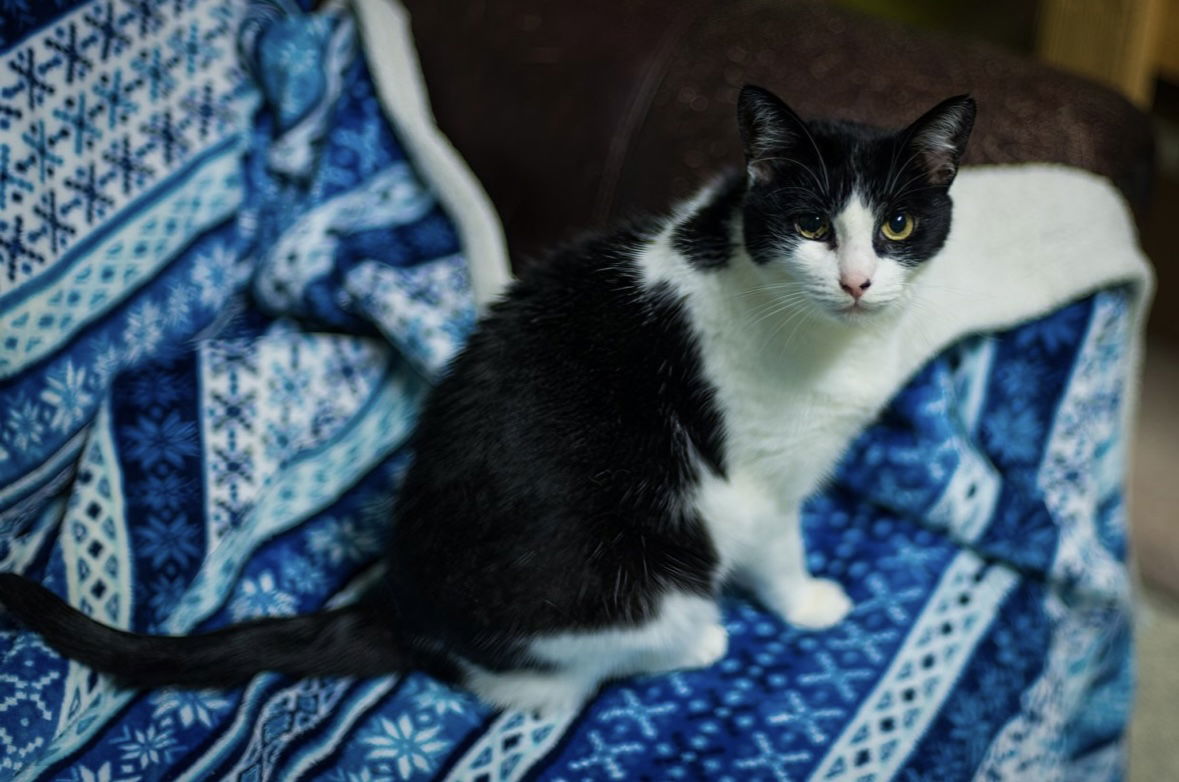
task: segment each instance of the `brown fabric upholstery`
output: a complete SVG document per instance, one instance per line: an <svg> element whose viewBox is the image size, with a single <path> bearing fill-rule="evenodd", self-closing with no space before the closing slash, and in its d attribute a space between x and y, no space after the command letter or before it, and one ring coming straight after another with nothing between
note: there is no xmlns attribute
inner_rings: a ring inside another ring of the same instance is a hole
<svg viewBox="0 0 1179 782"><path fill-rule="evenodd" d="M720 168L741 162L734 106L741 85L751 81L776 91L802 115L840 117L889 126L904 125L943 97L969 91L979 101L979 116L967 163L1058 162L1089 169L1111 178L1137 207L1147 198L1153 150L1147 118L1114 92L988 45L928 35L813 0L606 0L556 3L539 0L406 0L437 121L485 185L503 220L514 259L532 256L582 231L629 214L662 211Z"/></svg>

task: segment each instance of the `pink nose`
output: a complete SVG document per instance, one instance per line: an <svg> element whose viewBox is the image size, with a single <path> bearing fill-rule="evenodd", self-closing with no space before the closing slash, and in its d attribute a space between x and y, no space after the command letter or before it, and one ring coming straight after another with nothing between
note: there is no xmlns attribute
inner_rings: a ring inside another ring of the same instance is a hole
<svg viewBox="0 0 1179 782"><path fill-rule="evenodd" d="M861 275L847 275L840 278L840 287L849 294L856 300L860 299L871 285L871 280L865 276Z"/></svg>

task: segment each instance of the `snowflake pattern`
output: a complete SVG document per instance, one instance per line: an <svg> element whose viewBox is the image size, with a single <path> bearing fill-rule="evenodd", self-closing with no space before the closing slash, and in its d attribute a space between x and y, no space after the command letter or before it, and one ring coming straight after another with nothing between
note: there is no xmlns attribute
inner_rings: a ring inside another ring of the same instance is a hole
<svg viewBox="0 0 1179 782"><path fill-rule="evenodd" d="M409 780L416 771L428 773L433 769L436 755L448 746L449 742L439 736L440 727L416 728L407 714L395 720L380 718L380 731L360 740L369 747L368 758L370 763L379 764L388 762L395 768L400 779Z"/></svg>
<svg viewBox="0 0 1179 782"><path fill-rule="evenodd" d="M132 763L143 769L170 760L172 756L184 749L178 743L170 730L160 728L155 725L150 725L142 729L125 729L123 736L116 740L116 745L122 753L121 759Z"/></svg>
<svg viewBox="0 0 1179 782"><path fill-rule="evenodd" d="M237 596L232 602L231 611L234 618L238 620L262 617L289 615L294 612L296 601L294 596L278 588L273 572L265 571L257 579L244 581Z"/></svg>
<svg viewBox="0 0 1179 782"><path fill-rule="evenodd" d="M123 338L129 349L129 359L132 361L154 352L163 337L162 309L153 301L145 301L136 306L131 312Z"/></svg>
<svg viewBox="0 0 1179 782"><path fill-rule="evenodd" d="M6 423L9 436L9 442L18 449L25 450L39 443L45 431L42 408L27 398L17 399L10 410Z"/></svg>
<svg viewBox="0 0 1179 782"><path fill-rule="evenodd" d="M76 766L71 769L70 776L65 778L72 782L138 782L142 777L138 775L115 774L111 761L106 761L96 768L90 768L83 766Z"/></svg>
<svg viewBox="0 0 1179 782"><path fill-rule="evenodd" d="M127 430L128 455L147 469L160 462L177 467L182 466L185 459L196 455L198 446L196 426L193 422L182 419L177 411L173 410L160 419L148 414L141 416L133 427Z"/></svg>
<svg viewBox="0 0 1179 782"><path fill-rule="evenodd" d="M187 581L182 576L163 573L150 586L150 594L147 601L153 619L156 624L163 622L170 614L184 594L188 586Z"/></svg>
<svg viewBox="0 0 1179 782"><path fill-rule="evenodd" d="M96 396L88 390L87 369L75 367L73 361L68 359L47 377L46 388L41 395L41 399L53 407L53 415L49 423L51 429L61 432L68 431L92 412L92 406Z"/></svg>
<svg viewBox="0 0 1179 782"><path fill-rule="evenodd" d="M163 475L150 474L135 488L135 500L154 511L163 512L178 510L190 493L192 483L175 473L170 472Z"/></svg>
<svg viewBox="0 0 1179 782"><path fill-rule="evenodd" d="M326 587L326 578L322 569L307 557L300 554L295 554L283 560L280 567L280 582L285 590L293 594L321 594Z"/></svg>
<svg viewBox="0 0 1179 782"><path fill-rule="evenodd" d="M356 563L366 560L379 551L380 542L370 529L365 528L352 519L342 519L329 518L310 532L309 549L329 565L336 566L346 563Z"/></svg>
<svg viewBox="0 0 1179 782"><path fill-rule="evenodd" d="M213 309L221 305L229 294L237 285L238 281L234 275L234 269L237 262L236 256L228 246L219 244L209 249L199 257L193 279L197 287L197 297L203 307Z"/></svg>
<svg viewBox="0 0 1179 782"><path fill-rule="evenodd" d="M421 710L431 712L438 717L444 717L450 714L459 715L468 715L471 711L475 701L470 694L445 685L433 679L424 677L417 677L417 688L413 697L415 705Z"/></svg>
<svg viewBox="0 0 1179 782"><path fill-rule="evenodd" d="M181 397L179 386L181 380L164 372L145 372L134 376L125 386L128 390L132 401L141 408L148 408L154 405L169 406L178 401Z"/></svg>
<svg viewBox="0 0 1179 782"><path fill-rule="evenodd" d="M149 516L143 526L136 528L134 532L140 552L151 560L154 567L161 567L170 561L174 561L183 566L200 554L192 526L187 516L182 513L176 513L168 516Z"/></svg>
<svg viewBox="0 0 1179 782"><path fill-rule="evenodd" d="M396 778L390 774L374 773L371 768L366 765L357 770L334 769L325 779L329 782L392 782Z"/></svg>
<svg viewBox="0 0 1179 782"><path fill-rule="evenodd" d="M215 717L229 708L231 702L217 691L183 690L167 689L159 692L152 698L156 706L152 717L157 718L173 714L185 728L198 724L211 728L214 724Z"/></svg>
<svg viewBox="0 0 1179 782"><path fill-rule="evenodd" d="M1043 425L1032 409L1009 407L994 411L982 422L984 442L997 455L1010 462L1032 462L1038 457L1043 435Z"/></svg>

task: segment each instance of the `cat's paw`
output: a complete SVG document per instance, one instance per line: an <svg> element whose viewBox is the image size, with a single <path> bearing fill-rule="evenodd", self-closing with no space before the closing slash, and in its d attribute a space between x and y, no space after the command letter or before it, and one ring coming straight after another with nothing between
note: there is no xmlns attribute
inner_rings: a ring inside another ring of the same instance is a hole
<svg viewBox="0 0 1179 782"><path fill-rule="evenodd" d="M543 719L557 718L576 714L597 687L597 681L570 673L526 671L492 672L469 665L465 685L490 704L500 708L531 713Z"/></svg>
<svg viewBox="0 0 1179 782"><path fill-rule="evenodd" d="M723 658L727 652L729 639L728 634L724 627L719 624L714 624L705 627L696 640L694 645L685 656L681 667L691 669L711 666Z"/></svg>
<svg viewBox="0 0 1179 782"><path fill-rule="evenodd" d="M833 580L815 578L811 578L791 588L780 613L790 624L807 629L822 629L833 626L843 619L852 610L853 604L840 584Z"/></svg>

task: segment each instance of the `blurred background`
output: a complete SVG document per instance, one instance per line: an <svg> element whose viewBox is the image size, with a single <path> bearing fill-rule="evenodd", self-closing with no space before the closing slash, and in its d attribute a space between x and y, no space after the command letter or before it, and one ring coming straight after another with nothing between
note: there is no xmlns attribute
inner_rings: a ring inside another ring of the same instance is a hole
<svg viewBox="0 0 1179 782"><path fill-rule="evenodd" d="M661 210L723 166L740 162L733 117L739 87L748 81L772 88L804 116L835 116L898 128L945 96L970 90L981 106L966 163L1057 162L1094 171L1115 182L1135 212L1144 248L1155 263L1158 287L1151 317L1130 498L1135 556L1145 585L1139 648L1140 696L1132 738L1131 778L1138 780L1179 779L1179 743L1174 736L1179 703L1179 529L1179 312L1175 305L1179 268L1179 0L730 0L604 0L593 4L519 1L406 0L438 123L486 187L503 221L513 262L517 268L560 240L627 215Z"/></svg>

